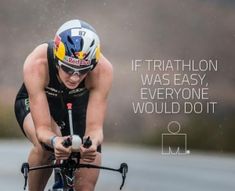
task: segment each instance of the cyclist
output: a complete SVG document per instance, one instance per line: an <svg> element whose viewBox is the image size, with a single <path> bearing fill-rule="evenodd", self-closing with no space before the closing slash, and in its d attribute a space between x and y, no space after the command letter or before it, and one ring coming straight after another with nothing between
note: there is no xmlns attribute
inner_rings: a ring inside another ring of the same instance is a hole
<svg viewBox="0 0 235 191"><path fill-rule="evenodd" d="M100 165L101 161L101 146L103 139L103 125L107 103L107 98L112 82L112 66L108 60L100 53L100 43L98 35L92 26L85 22L80 20L70 20L62 25L58 30L53 41L39 45L28 56L25 61L23 69L23 76L24 82L16 97L15 106L15 112L17 120L23 132L33 145L32 149L29 155L28 160L30 166L36 166L51 163L51 153L48 148L48 146L54 149L55 159L67 159L71 152L71 147L66 148L61 144L69 136L69 125L66 106L66 103L71 102L73 106L72 114L73 118L74 134L78 134L82 138L90 136L92 142L92 146L88 148L80 147L81 161ZM93 190L98 179L99 171L95 169L80 169L75 176L79 183L75 184L75 190ZM36 191L43 191L51 174L51 170L40 170L29 172L29 190Z"/></svg>

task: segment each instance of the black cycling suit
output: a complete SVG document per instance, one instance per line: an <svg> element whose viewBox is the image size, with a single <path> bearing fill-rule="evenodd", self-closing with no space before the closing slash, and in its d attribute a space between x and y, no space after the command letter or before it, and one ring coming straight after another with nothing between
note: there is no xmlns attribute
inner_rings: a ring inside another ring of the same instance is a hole
<svg viewBox="0 0 235 191"><path fill-rule="evenodd" d="M51 116L60 127L62 135L65 136L70 134L69 129L68 113L67 111L66 104L70 102L73 104L72 114L73 118L73 122L74 134L78 134L81 138L84 136L86 127L86 114L89 96L89 90L85 86L85 79L79 84L77 88L71 90L67 88L62 84L58 80L57 76L58 72L57 70L53 53L53 43L52 41L48 43L48 47L47 54L48 60L49 76L50 80L48 85L45 89L46 94L49 106ZM28 113L30 113L28 93L26 88L24 84L23 84L20 89L16 97L15 104L15 114L18 122L24 134L26 135L23 129L23 124L24 120ZM102 151L100 146L96 149L100 152Z"/></svg>

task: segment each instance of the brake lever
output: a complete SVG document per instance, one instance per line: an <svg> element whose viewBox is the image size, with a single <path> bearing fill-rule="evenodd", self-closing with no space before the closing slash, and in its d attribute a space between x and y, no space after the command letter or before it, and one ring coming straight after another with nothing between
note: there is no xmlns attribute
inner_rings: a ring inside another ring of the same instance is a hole
<svg viewBox="0 0 235 191"><path fill-rule="evenodd" d="M122 183L120 187L120 189L121 191L125 183L126 177L126 175L128 171L128 165L126 163L122 163L120 166L119 172L122 174Z"/></svg>
<svg viewBox="0 0 235 191"><path fill-rule="evenodd" d="M62 144L65 148L67 148L72 145L72 141L71 137L69 137L63 141Z"/></svg>
<svg viewBox="0 0 235 191"><path fill-rule="evenodd" d="M21 168L21 172L23 175L25 180L24 187L24 191L26 189L27 185L28 176L29 170L29 164L27 163L23 163Z"/></svg>
<svg viewBox="0 0 235 191"><path fill-rule="evenodd" d="M83 145L84 147L85 148L89 148L92 144L92 142L89 135L84 141Z"/></svg>

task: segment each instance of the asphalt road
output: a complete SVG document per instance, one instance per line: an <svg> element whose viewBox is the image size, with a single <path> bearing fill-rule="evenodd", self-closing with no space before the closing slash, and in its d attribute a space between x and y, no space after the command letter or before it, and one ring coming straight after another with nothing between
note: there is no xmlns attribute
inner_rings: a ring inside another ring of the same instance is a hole
<svg viewBox="0 0 235 191"><path fill-rule="evenodd" d="M103 145L103 165L117 168L121 162L127 162L129 166L129 171L126 184L123 190L126 191L235 191L235 155L218 155L210 153L194 153L192 150L190 155L180 156L170 156L162 155L160 151L158 150L142 148L112 145ZM21 163L26 160L30 145L27 141L0 141L0 186L1 190L14 191L23 190L23 178L20 172ZM120 175L110 172L102 171L99 180L96 191L118 191L121 181Z"/></svg>

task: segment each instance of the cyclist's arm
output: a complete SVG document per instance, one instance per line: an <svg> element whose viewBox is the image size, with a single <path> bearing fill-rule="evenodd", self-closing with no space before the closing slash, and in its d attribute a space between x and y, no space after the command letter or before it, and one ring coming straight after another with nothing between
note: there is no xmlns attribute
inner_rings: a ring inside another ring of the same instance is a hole
<svg viewBox="0 0 235 191"><path fill-rule="evenodd" d="M107 104L108 94L112 84L112 80L113 74L112 66L108 60L103 56L101 56L101 58L94 71L91 72L87 81L88 87L90 90L89 101L88 103L87 114L86 129L85 136L90 136L93 144L97 145L97 146L101 144L103 140L103 123L104 121Z"/></svg>
<svg viewBox="0 0 235 191"><path fill-rule="evenodd" d="M37 47L27 58L25 62L23 72L24 78L24 82L26 86L29 95L30 109L33 120L35 127L37 136L39 141L50 145L50 139L54 134L51 128L51 119L47 100L44 88L45 88L48 82L48 78L47 57L47 46L48 45L44 44Z"/></svg>

